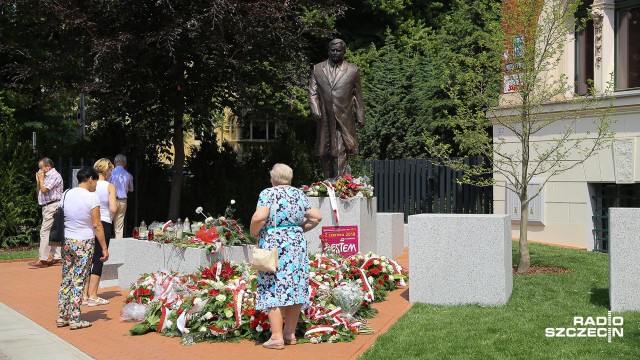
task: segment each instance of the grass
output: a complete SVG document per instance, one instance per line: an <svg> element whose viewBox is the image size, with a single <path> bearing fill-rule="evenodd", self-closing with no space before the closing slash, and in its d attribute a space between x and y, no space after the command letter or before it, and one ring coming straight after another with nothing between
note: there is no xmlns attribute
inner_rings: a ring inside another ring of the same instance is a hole
<svg viewBox="0 0 640 360"><path fill-rule="evenodd" d="M37 258L38 256L38 249L33 249L29 250L9 251L0 251L0 261L5 260L11 260L31 258Z"/></svg>
<svg viewBox="0 0 640 360"><path fill-rule="evenodd" d="M608 254L531 244L530 249L533 265L557 266L574 270L565 274L515 275L512 296L505 306L493 308L474 305L456 306L440 306L417 303L384 334L361 356L359 360L399 359L640 359L640 312L613 313L624 318L623 337L614 337L609 344L606 338L550 338L545 336L545 328L573 327L573 316L589 317L606 316L609 307L608 278ZM514 264L517 251L514 242ZM410 286L420 286L413 282Z"/></svg>

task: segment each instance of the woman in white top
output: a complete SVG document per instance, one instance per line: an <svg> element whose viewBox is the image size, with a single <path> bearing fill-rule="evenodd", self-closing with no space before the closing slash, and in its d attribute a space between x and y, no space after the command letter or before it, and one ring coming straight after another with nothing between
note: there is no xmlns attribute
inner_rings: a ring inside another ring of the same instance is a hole
<svg viewBox="0 0 640 360"><path fill-rule="evenodd" d="M108 182L114 166L110 160L106 158L102 158L95 162L94 167L99 176L95 193L98 195L100 202L100 217L104 231L104 235L106 242L108 248L111 235L113 231L112 219L117 209L116 196L116 189L114 185ZM103 262L99 261L103 254L100 247L96 247L93 256L90 277L85 287L83 299L83 305L93 306L109 304L108 300L99 297L97 293L100 280L103 268Z"/></svg>
<svg viewBox="0 0 640 360"><path fill-rule="evenodd" d="M80 320L80 308L83 290L92 261L96 237L104 255L98 260L104 262L108 260L109 255L100 217L99 197L95 192L99 176L93 168L83 167L77 174L78 186L66 192L60 206L64 208L64 218L65 240L62 246L62 279L58 299L59 313L56 322L58 327L70 326L71 331L91 326L90 322Z"/></svg>

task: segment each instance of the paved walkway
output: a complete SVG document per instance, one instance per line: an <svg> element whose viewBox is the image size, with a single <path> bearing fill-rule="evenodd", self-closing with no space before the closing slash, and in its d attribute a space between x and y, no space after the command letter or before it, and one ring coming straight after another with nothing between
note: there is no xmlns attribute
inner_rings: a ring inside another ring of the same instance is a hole
<svg viewBox="0 0 640 360"><path fill-rule="evenodd" d="M59 266L31 270L26 261L0 262L0 283L4 287L0 293L0 359L85 359L89 358L104 359L167 359L209 357L214 354L218 357L240 359L317 359L322 358L337 359L355 359L373 344L377 336L383 333L412 306L408 301L408 287L389 293L386 301L373 305L380 311L376 317L369 320L369 324L375 331L375 335L359 335L351 343L323 344L302 344L286 347L284 351L266 350L256 343L244 340L236 343L200 343L190 346L181 346L179 338L170 338L153 333L136 337L129 335L128 330L134 323L120 321L120 312L127 291L114 287L100 290L100 296L110 300L110 305L91 307L82 306L82 318L94 322L91 328L73 331L68 328L56 328L55 321L57 314L57 295L61 275ZM403 266L408 266L408 256L406 251L396 259Z"/></svg>

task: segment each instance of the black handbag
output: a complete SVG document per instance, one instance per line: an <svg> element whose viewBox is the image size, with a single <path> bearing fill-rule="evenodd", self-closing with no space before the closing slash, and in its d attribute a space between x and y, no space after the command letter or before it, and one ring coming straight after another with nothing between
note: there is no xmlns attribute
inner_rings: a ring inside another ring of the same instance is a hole
<svg viewBox="0 0 640 360"><path fill-rule="evenodd" d="M61 246L64 241L64 199L68 190L64 192L61 202L59 206L56 210L53 216L53 222L52 226L50 230L49 239L49 246Z"/></svg>

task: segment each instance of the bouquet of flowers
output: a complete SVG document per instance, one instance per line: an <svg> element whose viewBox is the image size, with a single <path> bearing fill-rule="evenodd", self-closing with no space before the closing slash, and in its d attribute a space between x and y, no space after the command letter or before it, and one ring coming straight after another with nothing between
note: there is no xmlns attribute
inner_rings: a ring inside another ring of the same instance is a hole
<svg viewBox="0 0 640 360"><path fill-rule="evenodd" d="M327 188L328 184L334 189L337 197L341 199L346 200L356 197L365 197L369 199L373 197L373 192L374 188L369 183L369 178L365 176L354 178L348 173L332 182L328 181L319 182L309 185L303 185L301 189L310 197L324 197L328 196L328 192Z"/></svg>
<svg viewBox="0 0 640 360"><path fill-rule="evenodd" d="M233 207L235 200L231 200L225 211L225 215L215 218L204 212L202 207L196 208L196 213L205 217L204 223L199 230L197 230L193 236L187 237L185 240L177 241L174 243L179 246L207 248L212 253L220 252L226 246L232 246L246 244L254 244L258 241L246 231L244 229L242 225L232 218L235 211Z"/></svg>
<svg viewBox="0 0 640 360"><path fill-rule="evenodd" d="M182 344L187 345L201 341L215 341L244 338L262 342L270 337L267 313L255 309L257 281L257 274L245 263L238 264L230 261L218 261L192 274L184 274L162 271L144 275L133 285L125 303L135 302L147 307L144 320L131 328L131 335L140 335L154 331L167 336L178 336L182 338ZM396 275L402 274L403 269L396 269L391 260L370 253L366 255L359 255L344 259L332 254L317 254L310 257L311 294L301 321L298 326L310 343L350 341L358 334L373 333L363 319L372 313L367 310L372 299L363 284L369 284L373 288L380 286L377 281L381 274L373 275L382 267ZM400 281L394 276L388 275L390 281ZM356 279L350 279L355 272L361 275ZM375 300L381 301L383 294L379 293Z"/></svg>

